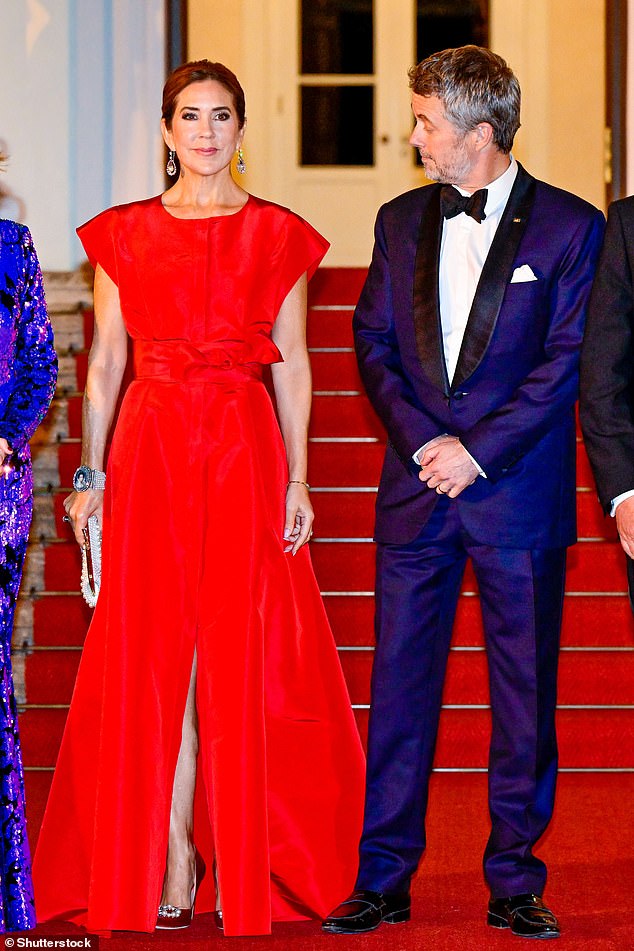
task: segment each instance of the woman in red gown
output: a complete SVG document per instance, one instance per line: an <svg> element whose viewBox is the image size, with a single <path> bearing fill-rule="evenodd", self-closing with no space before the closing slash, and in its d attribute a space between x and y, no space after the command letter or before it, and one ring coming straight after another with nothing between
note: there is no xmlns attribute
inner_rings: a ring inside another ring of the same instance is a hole
<svg viewBox="0 0 634 951"><path fill-rule="evenodd" d="M78 540L90 514L97 513L103 524L103 573L100 597L89 629L34 863L37 916L75 921L92 931L139 930L187 926L205 860L209 871L196 910L218 909L226 935L269 933L273 921L321 917L349 891L354 881L363 796L363 756L337 655L306 548L314 518L306 484L306 450L311 384L305 337L306 283L328 248L323 238L290 210L249 195L233 181L230 166L244 133L244 96L236 77L224 67L205 60L179 67L165 83L162 128L172 165L177 156L181 172L172 188L159 197L109 209L78 229L95 275L95 330L84 402L82 464L91 470L83 482L97 484L126 359L128 334L134 341L135 379L126 392L109 453L105 487L73 492L65 502ZM271 365L279 424L261 375Z"/></svg>

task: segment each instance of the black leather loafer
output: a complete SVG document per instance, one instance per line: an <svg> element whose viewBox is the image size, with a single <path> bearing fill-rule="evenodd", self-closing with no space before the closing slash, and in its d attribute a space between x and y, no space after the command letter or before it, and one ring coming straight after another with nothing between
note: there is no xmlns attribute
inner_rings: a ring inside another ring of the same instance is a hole
<svg viewBox="0 0 634 951"><path fill-rule="evenodd" d="M355 934L374 930L382 923L394 924L409 921L411 914L411 899L408 893L389 894L366 890L357 890L345 901L338 906L322 923L322 931L335 934Z"/></svg>
<svg viewBox="0 0 634 951"><path fill-rule="evenodd" d="M491 899L488 906L487 925L501 929L510 928L514 935L530 938L556 938L560 936L560 931L557 919L544 903L541 897L534 894L523 894L507 898Z"/></svg>

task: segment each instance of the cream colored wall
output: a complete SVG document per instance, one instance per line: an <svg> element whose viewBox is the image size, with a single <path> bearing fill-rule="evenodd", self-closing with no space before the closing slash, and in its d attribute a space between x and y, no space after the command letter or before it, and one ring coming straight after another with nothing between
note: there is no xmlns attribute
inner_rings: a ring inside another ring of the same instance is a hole
<svg viewBox="0 0 634 951"><path fill-rule="evenodd" d="M522 127L517 139L516 154L532 173L556 185L575 192L600 207L604 207L605 4L604 0L521 0L491 0L491 46L508 60L519 78L522 88Z"/></svg>
<svg viewBox="0 0 634 951"><path fill-rule="evenodd" d="M215 61L223 62L231 68L237 67L242 61L242 22L247 10L247 3L234 0L227 2L220 0L189 0L188 9L188 54L190 59L206 58Z"/></svg>

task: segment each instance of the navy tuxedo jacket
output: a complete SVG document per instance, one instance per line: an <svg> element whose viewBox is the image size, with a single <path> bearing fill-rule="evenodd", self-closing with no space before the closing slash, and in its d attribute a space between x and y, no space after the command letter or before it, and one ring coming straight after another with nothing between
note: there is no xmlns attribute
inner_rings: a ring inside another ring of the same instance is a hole
<svg viewBox="0 0 634 951"><path fill-rule="evenodd" d="M571 545L576 539L575 494L575 403L578 387L578 365L586 308L604 226L603 214L578 197L534 179L521 167L488 255L470 313L453 381L448 382L443 352L438 295L438 270L441 234L440 184L428 185L399 196L379 209L372 262L354 317L355 344L362 378L369 396L388 433L388 445L377 498L375 538L381 543L402 544L414 539L428 519L439 497L419 480L412 454L427 441L443 433L457 435L489 477L479 477L453 501L469 534L481 543L514 548L544 548ZM520 283L510 282L515 268L528 264L538 280Z"/></svg>

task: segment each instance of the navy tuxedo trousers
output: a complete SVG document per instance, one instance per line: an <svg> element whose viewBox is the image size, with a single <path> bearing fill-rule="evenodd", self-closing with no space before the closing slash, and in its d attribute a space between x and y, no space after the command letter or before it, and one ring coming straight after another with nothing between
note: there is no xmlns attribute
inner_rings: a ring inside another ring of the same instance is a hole
<svg viewBox="0 0 634 951"><path fill-rule="evenodd" d="M544 890L547 869L532 851L552 816L557 768L555 721L557 668L565 576L566 549L508 549L479 544L465 532L453 501L441 496L428 523L414 541L405 545L379 545L377 554L376 629L377 644L372 677L372 703L369 728L366 806L357 887L382 892L406 892L425 847L425 814L447 662L459 590L467 558L471 557L479 587L489 669L492 728L489 764L489 803L492 827L484 856L485 877L494 898Z"/></svg>

